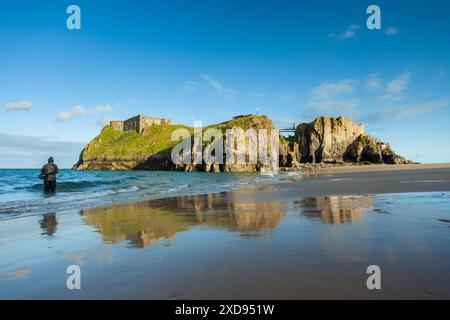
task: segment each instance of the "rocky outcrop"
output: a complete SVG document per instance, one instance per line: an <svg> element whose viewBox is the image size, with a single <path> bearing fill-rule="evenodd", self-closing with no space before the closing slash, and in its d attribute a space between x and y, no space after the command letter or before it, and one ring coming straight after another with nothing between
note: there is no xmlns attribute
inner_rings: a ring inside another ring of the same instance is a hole
<svg viewBox="0 0 450 320"><path fill-rule="evenodd" d="M393 164L411 163L396 154L387 143L381 142L370 136L365 133L364 125L355 123L353 120L342 117L335 118L329 117L318 117L313 122L300 124L296 130L295 139L299 147L298 161L302 163L337 163L350 162L354 163Z"/></svg>
<svg viewBox="0 0 450 320"><path fill-rule="evenodd" d="M139 134L135 132L124 132L116 130L111 126L106 126L99 135L90 142L81 153L80 158L74 169L81 170L163 170L219 172L253 172L271 168L258 162L248 163L248 149L251 144L249 137L245 138L245 144L235 144L235 154L244 156L247 163L241 164L227 163L226 154L228 144L226 130L238 127L244 130L253 129L257 132L261 129L266 129L269 133L273 127L272 121L265 116L248 115L236 117L231 120L208 127L218 129L222 132L224 143L224 164L209 164L205 163L176 165L172 162L171 155L172 149L177 142L171 142L171 135L173 130L183 128L193 134L193 128L179 125L164 125L151 127L148 132ZM337 165L345 163L368 164L402 164L410 162L395 153L391 148L389 144L381 142L365 133L364 126L346 118L319 117L310 123L300 124L296 129L295 135L288 138L278 137L280 142L278 163L282 170L307 170L312 165ZM192 139L191 160L202 157L201 153L209 142L203 141L202 146L196 139Z"/></svg>
<svg viewBox="0 0 450 320"><path fill-rule="evenodd" d="M301 157L300 162L306 163L310 162L313 163L340 162L344 161L344 155L349 145L353 143L360 135L364 133L364 126L356 124L354 121L343 117L336 118L326 117L318 117L313 122L300 124L297 128L296 133L296 137Z"/></svg>
<svg viewBox="0 0 450 320"><path fill-rule="evenodd" d="M348 147L346 152L344 155L344 160L351 162L361 163L386 164L406 164L411 162L400 156L395 153L391 148L389 144L381 142L374 138L366 134L362 134Z"/></svg>
<svg viewBox="0 0 450 320"><path fill-rule="evenodd" d="M173 130L181 128L180 126L168 125L156 127L151 127L149 131L139 134L135 132L124 132L116 130L111 126L106 126L99 135L90 142L81 153L78 163L73 168L79 170L165 170L190 172L194 171L217 172L255 172L267 167L258 162L249 163L248 156L250 141L248 136L243 143L235 143L234 150L236 157L240 156L244 157L246 163L228 163L226 154L228 143L227 129L239 128L245 131L252 128L257 134L260 129L266 129L269 134L274 127L272 121L266 116L247 115L235 117L231 120L210 126L203 130L210 128L218 129L222 132L224 145L223 164L209 164L204 162L193 164L183 164L177 165L172 162L171 155L172 148L177 142L171 143L171 134ZM191 154L191 162L194 163L194 159L202 159L202 151L209 142L203 141L202 145L191 136L192 145ZM287 154L284 150L289 145L281 143L282 154ZM181 127L187 130L193 135L193 128ZM255 136L255 143L261 143ZM280 137L280 142L285 140Z"/></svg>

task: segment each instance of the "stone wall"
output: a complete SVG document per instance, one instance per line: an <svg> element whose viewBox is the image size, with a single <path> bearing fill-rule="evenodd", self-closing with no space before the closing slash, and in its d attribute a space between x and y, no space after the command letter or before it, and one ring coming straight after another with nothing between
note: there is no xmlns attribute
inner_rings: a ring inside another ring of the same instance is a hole
<svg viewBox="0 0 450 320"><path fill-rule="evenodd" d="M171 124L173 120L166 118L161 118L151 117L140 115L133 117L128 119L124 121L111 121L110 124L113 128L117 130L128 131L135 131L141 133L147 128L151 126L158 125L162 125Z"/></svg>

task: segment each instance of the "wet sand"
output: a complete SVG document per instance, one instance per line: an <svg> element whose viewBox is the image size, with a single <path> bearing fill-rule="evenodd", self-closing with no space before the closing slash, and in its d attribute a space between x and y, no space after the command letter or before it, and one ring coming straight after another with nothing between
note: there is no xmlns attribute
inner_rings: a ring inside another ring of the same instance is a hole
<svg viewBox="0 0 450 320"><path fill-rule="evenodd" d="M206 195L178 197L113 206L31 216L3 221L0 225L0 298L65 299L291 299L450 299L450 169L446 167L390 171L374 169L370 172L328 172L306 176L290 182ZM66 267L72 264L78 264L82 271L82 290L66 290ZM380 265L382 289L371 291L366 288L366 267Z"/></svg>
<svg viewBox="0 0 450 320"><path fill-rule="evenodd" d="M256 198L265 199L294 199L298 197L329 195L377 194L390 193L437 192L442 191L450 191L450 164L432 164L428 165L400 165L390 166L386 165L376 166L358 166L327 168L320 171L308 173L301 179L295 179L290 182L277 185L277 192L261 190Z"/></svg>

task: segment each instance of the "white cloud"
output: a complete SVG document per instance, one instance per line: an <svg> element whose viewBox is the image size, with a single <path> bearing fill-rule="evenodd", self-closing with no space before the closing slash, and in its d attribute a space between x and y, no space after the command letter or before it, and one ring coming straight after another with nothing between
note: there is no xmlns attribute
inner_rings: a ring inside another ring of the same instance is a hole
<svg viewBox="0 0 450 320"><path fill-rule="evenodd" d="M32 108L33 104L29 101L17 101L19 102L15 102L7 104L6 105L5 107L6 111L13 111L28 110Z"/></svg>
<svg viewBox="0 0 450 320"><path fill-rule="evenodd" d="M334 83L324 83L314 88L311 93L314 99L318 99L322 100L330 98L332 96L341 94L352 93L354 88L355 81L351 80L341 80Z"/></svg>
<svg viewBox="0 0 450 320"><path fill-rule="evenodd" d="M383 100L390 100L397 101L405 98L405 91L407 90L411 76L411 74L407 72L400 75L388 83L385 89L385 94L380 98Z"/></svg>
<svg viewBox="0 0 450 320"><path fill-rule="evenodd" d="M387 93L391 93L394 94L404 92L407 87L411 76L408 72L397 77L392 81L388 83L387 89Z"/></svg>
<svg viewBox="0 0 450 320"><path fill-rule="evenodd" d="M398 34L399 32L398 28L392 27L388 27L385 33L386 33L386 35L392 36Z"/></svg>
<svg viewBox="0 0 450 320"><path fill-rule="evenodd" d="M81 105L77 105L71 110L67 112L60 112L57 119L59 120L57 121L66 121L71 119L75 117L82 116L86 115L87 113L86 109L82 106Z"/></svg>
<svg viewBox="0 0 450 320"><path fill-rule="evenodd" d="M315 115L339 115L356 116L358 115L359 101L355 99L338 99L342 96L353 93L357 82L353 80L342 80L332 83L324 83L312 89L311 94L311 99L308 104L308 113Z"/></svg>
<svg viewBox="0 0 450 320"><path fill-rule="evenodd" d="M336 41L342 41L348 39L355 38L356 36L356 32L359 28L360 30L360 25L356 24L352 24L352 25L347 28L347 29L342 31L338 33L332 33L328 35L328 37Z"/></svg>
<svg viewBox="0 0 450 320"><path fill-rule="evenodd" d="M207 75L203 74L202 73L201 78L209 84L215 89L220 91L223 90L224 90L224 88L221 83L217 80L213 79Z"/></svg>
<svg viewBox="0 0 450 320"><path fill-rule="evenodd" d="M112 112L112 107L108 104L106 105L99 105L93 108L88 110L84 106L80 105L75 106L73 109L67 112L60 112L57 118L58 121L66 121L71 119L75 117L79 117L84 116L91 114L103 114Z"/></svg>
<svg viewBox="0 0 450 320"><path fill-rule="evenodd" d="M218 92L221 93L234 94L238 93L233 89L229 88L225 88L218 80L214 79L209 76L205 74L201 74L200 77L214 89Z"/></svg>

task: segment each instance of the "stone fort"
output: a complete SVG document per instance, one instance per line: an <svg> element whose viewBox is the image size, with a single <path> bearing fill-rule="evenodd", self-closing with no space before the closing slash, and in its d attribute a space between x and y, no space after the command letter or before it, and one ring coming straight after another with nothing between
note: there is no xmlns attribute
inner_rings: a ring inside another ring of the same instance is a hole
<svg viewBox="0 0 450 320"><path fill-rule="evenodd" d="M114 129L122 131L135 131L139 133L143 133L148 127L157 125L161 125L172 124L172 120L167 118L161 118L151 117L143 115L138 115L123 121L119 120L111 121L110 124Z"/></svg>

